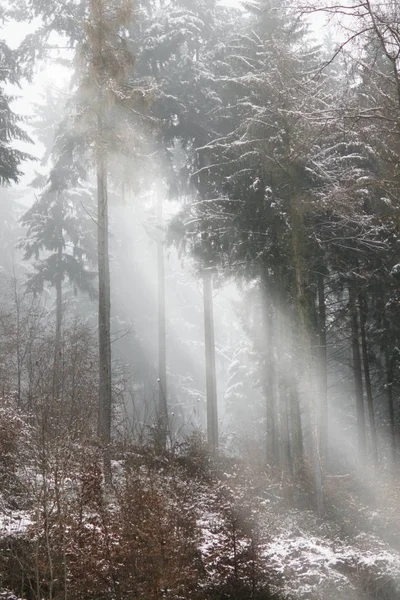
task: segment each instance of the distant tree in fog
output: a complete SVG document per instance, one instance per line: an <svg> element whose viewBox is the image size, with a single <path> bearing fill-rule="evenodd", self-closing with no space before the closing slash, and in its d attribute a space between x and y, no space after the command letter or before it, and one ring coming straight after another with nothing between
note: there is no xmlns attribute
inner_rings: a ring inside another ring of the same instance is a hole
<svg viewBox="0 0 400 600"><path fill-rule="evenodd" d="M89 157L89 163L96 173L97 189L97 215L94 219L97 227L97 247L99 294L99 345L100 357L99 412L98 433L105 450L106 477L110 476L108 447L111 439L111 373L110 284L108 238L108 186L111 170L118 173L120 164L126 164L129 156L137 149L142 138L139 128L133 137L132 121L140 121L140 113L147 101L143 87L139 89L130 85L135 62L128 30L133 18L133 10L131 1L104 0L73 3L66 7L63 2L50 3L46 1L39 3L28 0L12 12L18 18L36 17L40 19L37 31L26 37L20 48L20 54L25 63L25 71L29 74L36 59L46 56L50 33L55 32L64 38L68 46L76 51L74 83L76 88L70 104L73 109L72 137L66 142L72 146L65 151L77 160L72 167L72 177L77 176L72 189L68 190L69 200L77 194L81 178L78 147L82 157ZM57 238L57 257L61 265L61 239L57 212L68 211L68 198L55 194L50 182L50 188L45 190L40 200L51 204L55 213L52 245ZM78 266L80 260L75 260L72 264L68 254L63 267L85 286L87 282ZM39 283L48 272L45 268L31 283ZM52 175L57 185L58 172L53 171ZM124 160L113 159L124 156ZM60 168L67 166L60 162ZM125 181L117 181L120 186Z"/></svg>
<svg viewBox="0 0 400 600"><path fill-rule="evenodd" d="M59 395L58 375L60 360L63 308L63 282L67 279L72 289L94 296L95 290L93 282L95 274L89 267L95 262L95 247L93 221L90 216L93 203L93 193L85 182L87 174L87 166L76 131L70 129L71 125L67 117L60 126L54 142L52 154L54 163L51 169L45 186L33 204L21 218L21 224L27 228L26 237L18 244L24 251L24 260L34 259L34 272L28 276L27 289L35 294L41 293L45 285L53 287L56 292L56 323L54 371L55 375L54 395Z"/></svg>
<svg viewBox="0 0 400 600"><path fill-rule="evenodd" d="M213 62L215 49L237 12L221 7L213 0L197 3L191 3L177 0L167 5L152 9L149 2L147 27L143 35L145 45L138 61L138 72L150 74L162 83L159 95L152 106L152 112L161 120L160 135L160 152L164 173L171 195L192 195L205 200L208 191L200 176L194 174L202 165L203 158L195 150L213 138L212 121L207 115L221 107L221 100L213 91ZM218 443L215 350L212 297L212 265L209 257L203 256L199 258L199 269L203 278L205 347L208 429L209 446L214 449ZM178 241L179 234L176 230L170 237L183 247L183 237ZM178 166L176 158L180 152L183 158L182 164ZM193 250L192 244L188 242L187 248Z"/></svg>

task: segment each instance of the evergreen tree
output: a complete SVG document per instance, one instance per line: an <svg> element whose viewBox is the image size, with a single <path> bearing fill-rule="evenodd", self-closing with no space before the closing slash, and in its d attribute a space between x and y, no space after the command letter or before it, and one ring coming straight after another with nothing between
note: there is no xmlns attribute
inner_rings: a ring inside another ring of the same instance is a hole
<svg viewBox="0 0 400 600"><path fill-rule="evenodd" d="M95 259L93 227L89 212L92 204L92 194L85 181L86 176L85 161L80 151L78 138L67 117L60 126L53 148L53 164L45 187L31 207L23 216L20 221L27 229L27 236L19 244L25 250L24 260L35 259L34 272L28 277L27 286L29 292L41 293L46 284L56 290L56 330L54 352L54 396L59 396L59 370L61 358L61 345L63 306L63 282L67 279L74 290L84 292L92 297L94 293L93 281L95 274L88 267L88 263L93 263Z"/></svg>
<svg viewBox="0 0 400 600"><path fill-rule="evenodd" d="M311 118L318 101L319 84L315 78L318 68L318 54L307 46L304 29L299 27L289 3L259 2L250 6L254 15L245 21L242 29L215 52L213 59L214 74L210 81L216 91L213 96L215 109L206 112L209 122L206 137L196 147L196 167L192 177L203 198L187 208L183 221L190 224L185 233L193 242L193 250L200 255L210 253L212 257L226 272L232 270L249 278L257 278L266 302L264 323L267 331L264 353L269 356L265 373L269 421L283 426L286 418L276 419L272 407L277 406L278 388L283 411L289 391L275 363L279 354L278 331L280 326L277 322L281 313L295 312L298 332L297 343L305 349L306 367L310 371L314 310L307 264L311 251L305 226L304 190L314 185L306 168L312 141L323 130ZM322 511L320 467L315 436L312 443L319 502ZM292 411L294 439L301 439L301 421L294 416L301 413L299 409ZM307 407L312 421L313 403ZM291 396L293 403L298 400L293 392ZM314 424L310 430L314 436Z"/></svg>
<svg viewBox="0 0 400 600"><path fill-rule="evenodd" d="M112 405L111 366L111 338L110 321L111 313L110 290L110 275L108 241L109 232L108 213L108 184L112 151L120 156L125 152L129 155L132 142L132 114L139 114L137 108L144 105L144 91L129 84L135 61L127 35L128 29L133 17L133 6L130 0L121 3L113 0L90 0L88 6L88 15L84 24L85 38L81 46L82 68L79 79L79 99L80 121L84 129L87 140L92 144L97 183L97 242L99 289L99 366L100 372L98 433L105 452L105 474L109 481L111 476L109 446L111 439L111 409ZM135 142L137 147L140 135L137 131Z"/></svg>
<svg viewBox="0 0 400 600"><path fill-rule="evenodd" d="M18 182L22 174L21 167L21 163L30 157L28 154L12 146L13 141L17 140L25 142L30 142L29 137L24 130L20 127L21 118L13 112L11 105L14 98L5 91L5 86L9 84L18 84L20 74L15 52L11 51L5 42L0 40L0 62L1 66L0 73L0 185L4 186Z"/></svg>

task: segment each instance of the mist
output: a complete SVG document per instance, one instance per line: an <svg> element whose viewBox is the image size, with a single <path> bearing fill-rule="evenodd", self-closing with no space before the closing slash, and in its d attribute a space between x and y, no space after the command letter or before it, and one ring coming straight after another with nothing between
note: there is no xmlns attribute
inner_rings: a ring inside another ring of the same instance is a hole
<svg viewBox="0 0 400 600"><path fill-rule="evenodd" d="M252 3L180 0L81 0L68 3L26 0L15 6L0 1L2 23L0 94L0 300L0 596L6 600L150 599L237 600L390 600L400 598L399 444L400 418L399 190L398 163L400 16L396 2L337 5L256 0Z"/></svg>

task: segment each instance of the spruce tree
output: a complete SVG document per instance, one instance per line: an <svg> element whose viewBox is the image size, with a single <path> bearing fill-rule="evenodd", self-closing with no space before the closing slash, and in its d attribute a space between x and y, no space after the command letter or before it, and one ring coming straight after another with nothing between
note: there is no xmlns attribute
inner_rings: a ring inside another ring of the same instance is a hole
<svg viewBox="0 0 400 600"><path fill-rule="evenodd" d="M11 108L13 97L4 90L6 84L18 84L20 75L16 54L7 45L4 41L0 40L0 62L1 66L0 73L0 185L3 186L18 182L22 174L21 167L21 163L30 157L27 153L13 147L13 141L17 140L25 142L29 142L30 138L20 125L22 119Z"/></svg>
<svg viewBox="0 0 400 600"><path fill-rule="evenodd" d="M92 201L92 194L85 180L87 175L84 157L80 152L79 139L70 121L67 117L60 126L54 142L52 154L53 164L45 186L33 204L21 218L21 224L27 228L26 237L20 241L19 245L24 251L24 260L35 260L33 273L27 277L27 290L35 294L41 293L46 284L56 290L56 320L54 352L54 380L53 393L56 398L60 393L60 378L62 322L63 318L63 282L68 281L73 290L86 293L93 298L95 290L93 283L95 273L89 268L95 259L93 227L90 212Z"/></svg>
<svg viewBox="0 0 400 600"><path fill-rule="evenodd" d="M128 156L133 140L131 114L138 114L137 107L143 103L143 90L134 88L130 83L135 61L127 34L133 18L133 6L131 0L126 0L122 3L116 0L89 0L87 17L83 25L85 36L80 48L82 66L79 76L79 106L80 122L88 139L92 146L97 185L97 242L99 293L99 401L98 434L104 450L105 466L105 476L110 482L111 470L109 447L111 440L112 408L111 330L111 303L109 249L108 190L111 165L111 153L121 156L125 151ZM138 143L139 131L135 141Z"/></svg>

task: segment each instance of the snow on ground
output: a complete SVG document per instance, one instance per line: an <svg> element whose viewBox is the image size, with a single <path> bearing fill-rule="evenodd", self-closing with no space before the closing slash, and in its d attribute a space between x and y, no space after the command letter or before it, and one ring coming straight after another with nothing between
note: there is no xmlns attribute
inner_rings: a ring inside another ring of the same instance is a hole
<svg viewBox="0 0 400 600"><path fill-rule="evenodd" d="M356 535L344 537L331 521L318 521L312 511L301 511L282 506L260 497L257 501L260 542L263 568L276 584L276 589L290 600L366 600L365 586L373 585L375 590L382 586L395 590L394 594L381 596L375 592L374 598L391 599L400 598L400 553L374 533L360 532ZM192 509L197 513L197 525L200 536L200 550L205 560L206 567L211 578L218 575L218 556L222 547L229 543L224 522L230 503L220 501L226 497L199 484L192 489L196 499ZM32 523L31 516L28 512L20 510L9 510L0 495L0 538L23 535ZM113 464L115 471L120 465ZM192 502L190 494L188 500Z"/></svg>
<svg viewBox="0 0 400 600"><path fill-rule="evenodd" d="M336 589L338 599L358 598L357 591L357 581L360 573L370 571L376 580L383 579L389 580L400 587L400 554L384 545L377 539L372 536L357 536L352 545L343 541L298 533L283 532L266 545L264 551L267 567L281 576L282 585L285 592L291 597L299 599L305 599L327 597L330 589Z"/></svg>
<svg viewBox="0 0 400 600"><path fill-rule="evenodd" d="M24 535L27 529L32 523L32 521L29 513L25 511L13 510L15 511L7 510L3 508L0 513L0 539L10 536Z"/></svg>

